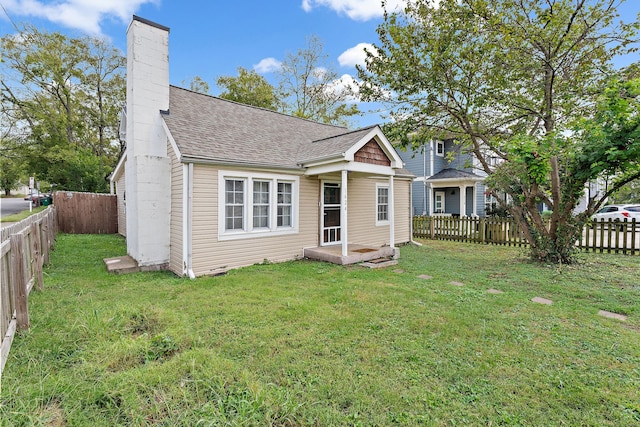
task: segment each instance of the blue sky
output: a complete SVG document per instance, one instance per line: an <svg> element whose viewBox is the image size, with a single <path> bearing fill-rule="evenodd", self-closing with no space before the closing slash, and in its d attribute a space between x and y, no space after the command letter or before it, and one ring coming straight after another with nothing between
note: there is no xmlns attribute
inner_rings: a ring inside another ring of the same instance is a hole
<svg viewBox="0 0 640 427"><path fill-rule="evenodd" d="M325 53L329 55L330 64L339 75L356 76L355 64L364 57L353 52L362 51L363 43L378 43L376 28L382 20L381 0L87 0L0 0L1 4L15 23L28 23L50 31L59 31L73 36L88 34L107 37L118 48L124 51L126 47L125 34L132 13L170 28L170 79L172 84L185 86L197 74L210 84L212 94L219 94L219 89L215 85L216 77L223 75L237 75L237 67L257 70L273 83L273 72L264 64L272 64L306 46L306 37L316 34L323 43ZM640 11L640 0L628 0L618 10L622 19L627 22L635 19ZM0 10L0 35L14 31L4 13ZM382 121L378 114L372 113L362 118L357 124L361 127ZM640 59L636 55L619 60L618 65L623 66ZM389 8L401 4L402 0L388 0ZM373 107L361 105L363 112Z"/></svg>

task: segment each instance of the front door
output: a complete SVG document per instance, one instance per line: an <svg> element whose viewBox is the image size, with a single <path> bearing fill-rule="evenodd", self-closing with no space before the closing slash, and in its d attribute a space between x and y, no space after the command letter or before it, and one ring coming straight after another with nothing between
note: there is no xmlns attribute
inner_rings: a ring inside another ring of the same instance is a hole
<svg viewBox="0 0 640 427"><path fill-rule="evenodd" d="M341 242L341 189L340 184L334 183L328 183L324 182L323 187L321 225L321 245L337 244Z"/></svg>
<svg viewBox="0 0 640 427"><path fill-rule="evenodd" d="M441 191L436 191L435 194L434 213L439 214L445 213L445 192Z"/></svg>

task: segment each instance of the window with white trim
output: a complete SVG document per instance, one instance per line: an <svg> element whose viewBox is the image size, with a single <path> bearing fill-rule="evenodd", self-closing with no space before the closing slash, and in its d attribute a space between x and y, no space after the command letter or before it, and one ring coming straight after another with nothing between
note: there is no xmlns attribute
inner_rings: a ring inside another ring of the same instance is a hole
<svg viewBox="0 0 640 427"><path fill-rule="evenodd" d="M269 228L270 222L270 181L253 180L253 228Z"/></svg>
<svg viewBox="0 0 640 427"><path fill-rule="evenodd" d="M245 204L244 193L245 180L241 179L225 179L225 230L244 230L244 208Z"/></svg>
<svg viewBox="0 0 640 427"><path fill-rule="evenodd" d="M445 147L445 145L443 141L436 141L436 155L439 156L444 157Z"/></svg>
<svg viewBox="0 0 640 427"><path fill-rule="evenodd" d="M219 224L218 237L223 240L251 237L293 233L298 233L299 177L266 173L219 171L220 192L219 196Z"/></svg>
<svg viewBox="0 0 640 427"><path fill-rule="evenodd" d="M292 192L293 184L289 182L278 182L277 207L277 227L290 227L292 224L292 209L293 205Z"/></svg>
<svg viewBox="0 0 640 427"><path fill-rule="evenodd" d="M377 188L376 213L377 211L376 223L380 225L381 224L388 223L389 219L389 187L387 186L378 185Z"/></svg>

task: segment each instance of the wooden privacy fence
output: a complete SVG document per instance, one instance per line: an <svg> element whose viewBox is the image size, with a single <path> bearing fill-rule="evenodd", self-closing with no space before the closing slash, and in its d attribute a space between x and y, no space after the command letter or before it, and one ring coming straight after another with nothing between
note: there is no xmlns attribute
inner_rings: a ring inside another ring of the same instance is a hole
<svg viewBox="0 0 640 427"><path fill-rule="evenodd" d="M58 221L58 225L60 232L75 234L114 234L118 232L117 209L117 195L63 191L56 191L53 196L53 202L56 207Z"/></svg>
<svg viewBox="0 0 640 427"><path fill-rule="evenodd" d="M34 284L40 290L43 286L43 265L49 264L49 253L54 244L57 229L56 225L55 208L51 206L45 210L11 226L2 229L0 276L0 335L2 339L0 347L0 377L1 377L13 339L16 330L28 329L30 324L28 309L28 296Z"/></svg>
<svg viewBox="0 0 640 427"><path fill-rule="evenodd" d="M496 218L463 218L448 216L415 216L413 220L413 237L440 240L450 240L475 243L507 245L512 246L525 246L529 244L514 219ZM629 254L634 255L640 255L640 222L633 221L600 221L585 225L581 234L576 242L576 246L585 251Z"/></svg>

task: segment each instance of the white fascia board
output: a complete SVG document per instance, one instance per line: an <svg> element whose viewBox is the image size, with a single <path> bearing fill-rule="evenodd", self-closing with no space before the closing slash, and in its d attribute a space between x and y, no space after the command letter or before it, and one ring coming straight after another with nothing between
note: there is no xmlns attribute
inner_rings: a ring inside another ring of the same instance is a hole
<svg viewBox="0 0 640 427"><path fill-rule="evenodd" d="M180 161L182 161L180 150L178 148L177 144L170 131L165 121L164 122L164 117L162 117L162 125L165 132L169 140L173 150L176 157Z"/></svg>
<svg viewBox="0 0 640 427"><path fill-rule="evenodd" d="M306 170L305 175L310 176L335 173L345 171L363 173L378 176L395 176L395 170L391 167L358 162L353 162L341 161L338 162L310 167Z"/></svg>
<svg viewBox="0 0 640 427"><path fill-rule="evenodd" d="M431 184L435 188L445 187L452 186L471 185L475 185L475 183L485 181L481 178L463 178L465 179L457 178L451 178L449 179L428 180L424 181Z"/></svg>
<svg viewBox="0 0 640 427"><path fill-rule="evenodd" d="M345 152L345 160L350 161L354 161L355 153L368 143L371 139L375 139L390 160L392 168L403 168L403 162L395 149L386 137L379 126L376 126L357 143L355 144Z"/></svg>
<svg viewBox="0 0 640 427"><path fill-rule="evenodd" d="M124 167L126 160L127 156L127 152L125 148L125 151L119 160L113 171L109 176L110 182L114 182L117 181L121 174L124 173Z"/></svg>

